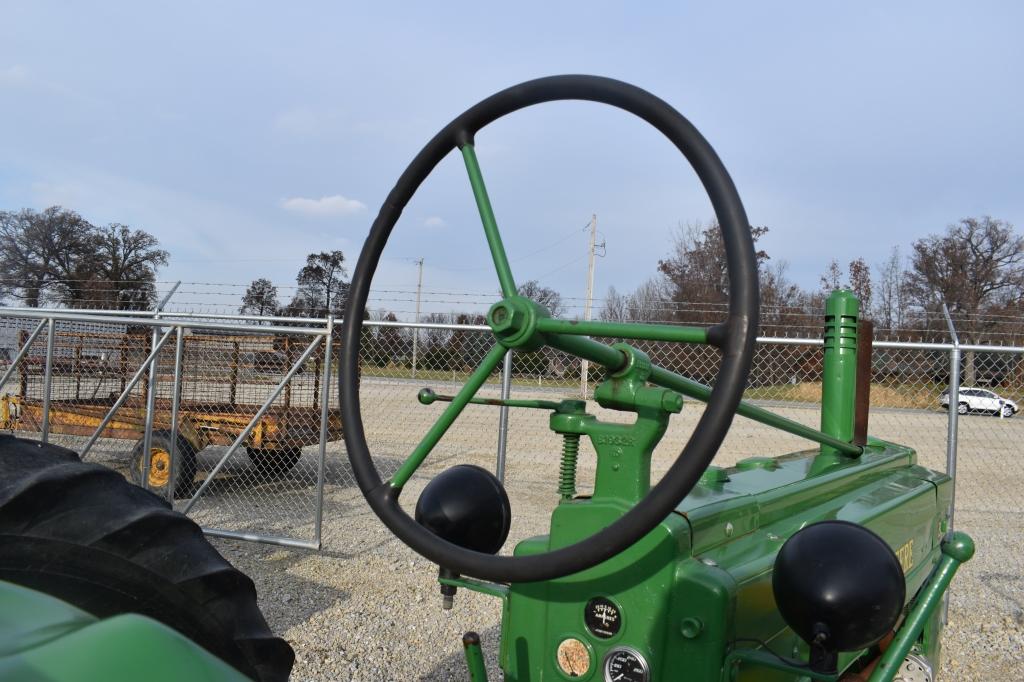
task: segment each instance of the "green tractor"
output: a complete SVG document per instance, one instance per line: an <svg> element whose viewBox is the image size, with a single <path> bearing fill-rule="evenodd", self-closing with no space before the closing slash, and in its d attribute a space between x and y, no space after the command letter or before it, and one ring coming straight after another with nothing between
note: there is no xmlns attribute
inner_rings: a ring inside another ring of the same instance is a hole
<svg viewBox="0 0 1024 682"><path fill-rule="evenodd" d="M568 76L533 80L499 93L463 113L429 142L404 173L379 212L354 273L346 317L340 378L345 440L358 483L374 511L398 537L439 566L442 604L451 608L458 588L480 591L503 600L500 659L506 681L667 681L932 680L939 660L943 596L959 565L974 554L971 539L950 529L954 485L948 476L919 467L913 449L866 436L866 390L858 390L859 309L850 292L834 293L826 307L821 430L809 428L740 401L750 367L758 319L757 269L746 215L731 180L713 150L688 121L662 101L633 86L600 77ZM170 509L167 502L65 449L0 435L0 680L284 680L295 657L287 642L272 635L257 607L253 584L206 543L198 526ZM691 162L712 200L727 251L730 298L727 319L707 328L560 321L517 292L476 159L472 136L496 118L537 103L569 99L599 101L635 114L660 130ZM464 157L504 297L487 314L497 342L456 396L420 391L419 402L450 401L438 421L391 478L383 482L374 466L363 430L357 389L361 323L375 266L402 209L435 165L455 147ZM401 491L461 411L471 402L550 411L550 427L563 441L557 488L560 496L548 534L521 541L511 556L498 556L510 529L511 506L499 479L479 467L459 465L442 472L423 489L412 517L398 504ZM600 406L637 415L631 424L601 422L578 400L481 400L474 396L508 351L532 352L546 345L599 364L606 374L593 396ZM728 470L709 466L736 413L817 442L817 448L776 458L749 457ZM717 379L710 388L653 364L648 356L626 343L605 344L590 337L714 345L720 353ZM651 453L687 397L707 403L692 437L659 483L651 486ZM595 488L588 497L576 493L576 459L582 437L590 438L597 454ZM463 640L472 681L487 680L478 636L468 632Z"/></svg>
<svg viewBox="0 0 1024 682"><path fill-rule="evenodd" d="M340 398L347 450L359 485L373 510L397 537L439 566L443 605L450 607L458 588L476 590L503 600L499 661L506 680L518 682L790 681L851 679L931 681L939 659L943 596L958 566L974 553L971 539L950 529L954 485L947 475L917 466L914 449L866 436L866 419L855 420L858 405L866 413L866 392L857 390L859 302L847 291L832 294L825 315L823 400L820 431L741 401L753 355L759 310L757 267L747 216L730 177L710 145L682 115L653 95L620 81L586 76L559 76L530 81L497 93L458 116L428 143L402 174L374 222L354 273L343 332ZM730 304L725 319L709 328L561 320L518 293L473 148L476 131L503 116L537 103L588 99L635 114L659 130L688 159L712 201L727 254ZM452 397L421 390L420 402L451 402L390 480L381 480L364 435L357 382L361 327L371 280L391 230L423 179L454 148L463 156L503 296L486 315L496 342L462 388ZM511 508L499 479L481 468L463 464L443 471L423 489L412 516L398 503L404 487L467 403L550 410L550 428L563 439L557 487L561 499L552 514L549 534L520 541L511 556L498 555L509 533ZM508 352L532 352L547 346L603 366L605 378L593 393L598 406L636 414L633 423L606 423L587 412L585 401L481 400L474 396ZM815 448L775 458L751 457L726 470L710 465L736 413L813 441ZM626 343L605 344L592 337L712 345L721 359L713 387L708 387L655 365L646 354ZM687 397L706 403L697 426L676 460L656 485L651 486L651 454ZM576 455L585 436L598 454L593 495L576 493ZM487 680L478 636L467 632L464 641L472 681Z"/></svg>

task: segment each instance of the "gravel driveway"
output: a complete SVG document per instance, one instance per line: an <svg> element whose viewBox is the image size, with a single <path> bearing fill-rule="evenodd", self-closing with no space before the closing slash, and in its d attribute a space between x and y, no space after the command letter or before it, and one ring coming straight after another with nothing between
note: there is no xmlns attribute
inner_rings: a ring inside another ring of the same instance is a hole
<svg viewBox="0 0 1024 682"><path fill-rule="evenodd" d="M435 568L392 537L370 510L354 485L341 444L333 443L329 451L325 496L324 549L321 553L225 540L214 541L226 556L254 579L271 626L291 641L297 653L294 680L467 680L460 637L469 628L481 633L491 678L496 680L500 601L460 589L452 612L441 611ZM974 416L962 419L956 526L973 534L979 553L958 573L952 593L942 661L944 680L1024 680L1024 535L1022 528L1024 465L1018 454L1024 439L1024 418L1001 420ZM506 481L515 517L506 551L521 539L544 531L555 501L558 442L547 430L544 411L513 410ZM386 472L400 461L437 415L438 405L392 404L394 391L363 397L366 427L380 467ZM432 474L456 462L470 462L493 468L497 410L471 406L409 485L403 499L409 504ZM917 445L923 465L944 470L946 415L924 411L876 410L872 417L872 434ZM803 441L738 418L715 463L727 465L744 456L777 453L808 447ZM664 470L701 411L700 405L688 404L655 455L655 475ZM812 425L819 418L816 410L780 406L778 412ZM581 488L592 482L593 454L581 456ZM262 500L266 515L288 501L268 496ZM216 496L206 501L200 516L219 513Z"/></svg>

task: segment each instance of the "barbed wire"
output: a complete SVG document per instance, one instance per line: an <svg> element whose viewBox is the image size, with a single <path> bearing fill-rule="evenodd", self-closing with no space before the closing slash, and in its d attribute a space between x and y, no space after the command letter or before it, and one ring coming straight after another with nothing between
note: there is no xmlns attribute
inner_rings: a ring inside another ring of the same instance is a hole
<svg viewBox="0 0 1024 682"><path fill-rule="evenodd" d="M38 287L9 279L0 279L0 288L38 293L40 303L51 307L117 310L150 305L150 297L160 299L173 288L178 287L165 310L179 314L197 313L235 315L242 309L242 299L250 284L231 282L194 282L127 280L99 282L93 280L69 279L48 282ZM687 324L708 324L725 318L729 304L721 302L683 302L655 299L640 305L624 305L627 320L641 312L643 319L631 319L638 322ZM418 302L436 310L421 314L421 318L456 320L459 315L477 315L486 311L499 297L499 293L441 288L423 288ZM1024 311L1019 315L1005 309L972 316L959 312L952 315L956 327L971 331L972 342L991 342L1015 345L1024 341ZM944 316L934 310L914 307L902 311L896 325L876 319L876 336L888 340L921 340L925 338L947 338L948 332ZM777 336L802 337L819 335L822 322L821 311L809 309L806 305L761 305L761 329ZM393 314L401 320L412 321L415 317L416 289L386 286L370 291L367 308L379 315ZM561 296L559 306L563 317L578 317L582 314L586 300L577 296ZM277 304L287 305L305 288L295 284L275 285ZM594 297L593 302L597 318L609 314L611 301L605 297ZM62 301L63 288L78 292L73 301ZM10 296L2 303L10 307L24 304L17 297ZM134 301L116 297L139 297Z"/></svg>

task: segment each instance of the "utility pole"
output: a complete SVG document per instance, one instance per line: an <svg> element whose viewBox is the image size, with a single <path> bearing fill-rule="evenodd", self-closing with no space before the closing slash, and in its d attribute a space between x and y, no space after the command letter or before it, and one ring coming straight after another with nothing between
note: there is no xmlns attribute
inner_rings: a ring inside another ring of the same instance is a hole
<svg viewBox="0 0 1024 682"><path fill-rule="evenodd" d="M597 217L593 213L590 223L589 258L588 275L585 301L584 306L584 321L589 321L591 318L594 279ZM588 394L589 368L589 362L585 359L581 359L581 397L586 400ZM602 242L601 247L604 247L604 242Z"/></svg>
<svg viewBox="0 0 1024 682"><path fill-rule="evenodd" d="M421 292L422 287L423 267L424 260L422 257L414 261L418 266L418 281L417 288L415 317L414 322L418 324L420 320ZM413 332L412 367L412 378L416 378L418 337L419 328L414 326Z"/></svg>

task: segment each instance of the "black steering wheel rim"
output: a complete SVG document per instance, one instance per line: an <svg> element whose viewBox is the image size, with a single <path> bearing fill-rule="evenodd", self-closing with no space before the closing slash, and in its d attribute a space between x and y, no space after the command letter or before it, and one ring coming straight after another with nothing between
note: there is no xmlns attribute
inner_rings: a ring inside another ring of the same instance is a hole
<svg viewBox="0 0 1024 682"><path fill-rule="evenodd" d="M465 111L434 136L406 168L384 202L370 230L353 274L342 328L339 394L345 444L357 483L374 512L399 539L430 560L457 573L504 582L527 582L557 578L590 568L626 549L667 517L696 484L723 440L744 390L752 358L758 319L759 299L757 269L749 223L734 184L715 151L691 123L664 101L628 83L596 76L572 75L535 79L501 91ZM704 413L676 461L643 500L614 523L576 544L535 556L511 557L475 553L439 538L406 514L397 501L401 490L381 480L366 443L361 416L358 385L360 336L371 280L391 231L409 200L437 164L453 150L472 143L474 136L482 127L514 111L540 103L563 100L585 100L607 104L636 115L663 133L689 161L710 197L723 236L730 287L728 315L718 342L722 361Z"/></svg>

